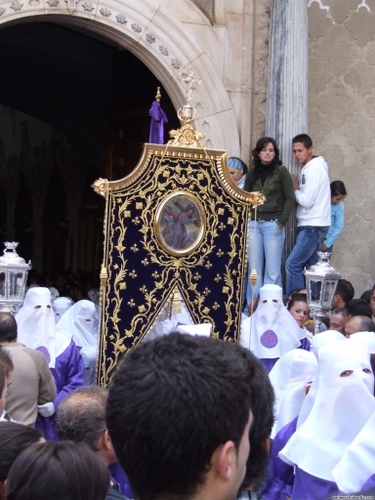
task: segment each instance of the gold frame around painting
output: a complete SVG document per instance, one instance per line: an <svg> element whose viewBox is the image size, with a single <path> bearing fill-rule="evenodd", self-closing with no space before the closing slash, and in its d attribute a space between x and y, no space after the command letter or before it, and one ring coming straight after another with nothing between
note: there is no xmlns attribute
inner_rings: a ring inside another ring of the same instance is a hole
<svg viewBox="0 0 375 500"><path fill-rule="evenodd" d="M202 205L196 196L188 192L180 190L170 194L161 202L157 210L154 225L154 231L157 239L163 249L172 255L187 255L197 247L201 242L206 230L206 219L204 210Z"/></svg>

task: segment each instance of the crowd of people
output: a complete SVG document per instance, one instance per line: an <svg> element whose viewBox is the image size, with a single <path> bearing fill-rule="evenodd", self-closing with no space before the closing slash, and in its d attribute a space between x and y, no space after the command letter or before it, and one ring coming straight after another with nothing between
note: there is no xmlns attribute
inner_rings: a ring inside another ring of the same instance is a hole
<svg viewBox="0 0 375 500"><path fill-rule="evenodd" d="M269 137L264 137L259 140L253 150L253 168L246 174L243 189L247 191L261 191L265 197L265 202L252 212L248 233L249 259L248 267L250 276L256 272L257 280L253 284L251 280L247 284L247 304L250 308L254 300L259 299L259 291L263 284L274 284L282 286L282 274L281 265L285 236L285 226L297 202L297 222L298 232L295 245L285 264L286 293L288 297L292 291L304 288L303 269L318 262L318 251L332 251L333 244L342 231L344 223L344 208L343 201L347 194L344 183L340 181L329 182L328 166L322 156L314 156L312 139L306 134L299 134L292 139L293 152L297 161L302 167L299 179L294 175L292 176L282 162L276 141Z"/></svg>
<svg viewBox="0 0 375 500"><path fill-rule="evenodd" d="M334 295L332 315L314 336L303 280L303 267L317 259L317 250L329 251L343 227L343 200L347 193L341 180L329 184L327 166L321 157L313 158L311 138L303 134L293 139L293 152L303 166L300 179L293 178L281 162L276 142L271 138L262 138L253 150L254 168L247 175L242 160L233 157L228 163L234 182L242 182L245 189L263 191L267 199L250 222L250 235L256 234L256 247L250 242L248 267L257 269L259 281L248 288L249 316L244 314L238 343L219 341L209 336L209 325L192 325L187 309L153 327L150 338L122 359L109 389L96 385L95 366L98 353L98 284L94 276L69 271L46 275L31 272L24 301L16 316L0 312L0 500L102 500L106 499L180 500L327 500L342 495L370 495L375 493L375 472L371 462L375 452L375 409L374 386L375 346L375 285L357 300L351 282L341 278ZM285 236L285 224L297 201L298 238L286 265L286 301L284 297L281 276L281 254Z"/></svg>

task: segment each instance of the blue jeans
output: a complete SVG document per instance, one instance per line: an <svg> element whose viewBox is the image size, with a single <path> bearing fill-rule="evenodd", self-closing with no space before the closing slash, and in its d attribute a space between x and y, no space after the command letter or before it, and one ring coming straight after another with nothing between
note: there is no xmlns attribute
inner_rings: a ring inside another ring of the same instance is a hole
<svg viewBox="0 0 375 500"><path fill-rule="evenodd" d="M303 272L304 267L310 267L313 263L316 252L320 247L321 242L323 241L328 231L329 227L300 226L298 229L298 236L294 247L285 264L286 274L286 293L288 297L291 292L296 289L301 289L305 288L305 284Z"/></svg>
<svg viewBox="0 0 375 500"><path fill-rule="evenodd" d="M259 289L265 284L274 284L282 286L281 265L281 259L285 237L285 228L280 228L275 221L257 222L251 220L249 226L249 232L248 236L249 242L249 275L254 266L258 275L258 279L254 289L254 298L259 298ZM248 277L247 286L247 303L251 304L253 288ZM256 226L255 239L254 236L254 226ZM254 255L255 257L255 266L254 263Z"/></svg>

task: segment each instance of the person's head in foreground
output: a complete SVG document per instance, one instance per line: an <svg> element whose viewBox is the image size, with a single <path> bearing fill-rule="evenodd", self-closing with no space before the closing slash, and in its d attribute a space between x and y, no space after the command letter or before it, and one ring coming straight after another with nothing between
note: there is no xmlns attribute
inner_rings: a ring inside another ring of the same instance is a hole
<svg viewBox="0 0 375 500"><path fill-rule="evenodd" d="M121 363L110 388L107 407L107 425L119 461L128 476L134 494L138 500L205 497L233 500L244 478L250 448L261 449L259 462L267 453L268 439L273 423L273 394L267 374L261 363L254 355L236 344L203 337L173 333L167 336L143 344L131 352ZM269 428L264 432L262 422L258 422L258 407L267 407L271 416ZM246 477L247 485L253 484L264 472L265 465L263 460L263 466L252 475L250 470ZM259 435L252 435L255 428Z"/></svg>
<svg viewBox="0 0 375 500"><path fill-rule="evenodd" d="M44 500L48 499L59 500L105 500L109 487L110 477L108 469L100 458L85 443L73 443L69 441L51 442L36 444L29 447L16 459L9 472L5 487L7 500Z"/></svg>
<svg viewBox="0 0 375 500"><path fill-rule="evenodd" d="M12 422L5 421L1 421L0 424L0 482L4 482L7 478L8 473L16 458L30 445L45 441L40 431L36 429L23 425Z"/></svg>

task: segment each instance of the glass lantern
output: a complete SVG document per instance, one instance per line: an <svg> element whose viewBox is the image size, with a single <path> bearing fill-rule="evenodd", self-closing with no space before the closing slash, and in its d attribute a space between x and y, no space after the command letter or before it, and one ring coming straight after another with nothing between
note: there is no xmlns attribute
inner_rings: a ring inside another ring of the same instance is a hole
<svg viewBox="0 0 375 500"><path fill-rule="evenodd" d="M31 266L31 262L27 263L17 254L16 249L19 243L17 242L4 242L5 248L2 256L0 258L0 311L15 314L18 310L19 305L22 304L24 298L27 276Z"/></svg>
<svg viewBox="0 0 375 500"><path fill-rule="evenodd" d="M310 310L311 315L314 321L314 335L319 334L322 319L329 317L330 312L338 281L342 276L330 264L330 252L318 252L319 259L318 263L312 266L304 272L306 278L307 300L307 304Z"/></svg>

